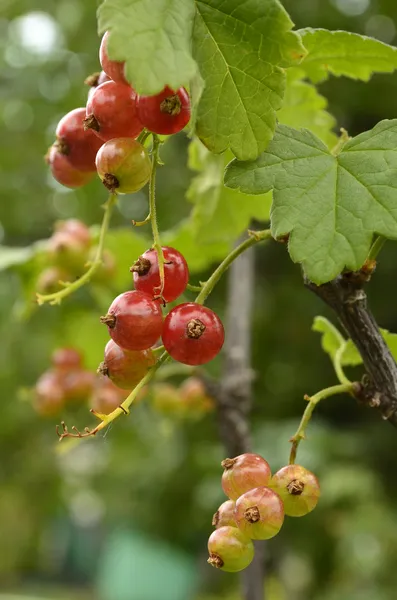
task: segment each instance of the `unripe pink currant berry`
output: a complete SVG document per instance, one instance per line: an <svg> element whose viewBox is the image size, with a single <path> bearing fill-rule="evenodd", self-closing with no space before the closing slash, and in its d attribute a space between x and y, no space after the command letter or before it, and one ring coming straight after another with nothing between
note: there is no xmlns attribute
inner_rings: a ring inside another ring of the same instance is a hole
<svg viewBox="0 0 397 600"><path fill-rule="evenodd" d="M280 530L284 520L284 510L283 503L278 494L269 488L265 487L258 487L247 492L238 498L236 502L236 506L234 515L239 529L251 539L264 540L274 537Z"/></svg>
<svg viewBox="0 0 397 600"><path fill-rule="evenodd" d="M92 180L95 172L81 171L73 167L68 160L67 156L61 153L56 145L52 145L49 149L45 157L46 162L50 167L52 175L57 182L72 189L84 186Z"/></svg>
<svg viewBox="0 0 397 600"><path fill-rule="evenodd" d="M65 394L63 385L62 376L54 371L50 370L42 374L38 380L35 387L34 409L42 416L49 417L59 414L64 406L65 398Z"/></svg>
<svg viewBox="0 0 397 600"><path fill-rule="evenodd" d="M81 368L83 363L83 359L82 355L80 351L74 348L70 347L62 347L64 348L59 348L54 351L51 357L51 361L54 368L59 372L63 373L72 370Z"/></svg>
<svg viewBox="0 0 397 600"><path fill-rule="evenodd" d="M124 74L124 61L116 61L109 59L107 51L107 46L108 42L109 32L106 32L103 36L100 47L99 55L100 63L104 72L114 81L123 83L127 84Z"/></svg>
<svg viewBox="0 0 397 600"><path fill-rule="evenodd" d="M107 315L100 318L101 322L107 325L109 333L116 344L125 350L145 350L153 346L160 336L162 331L163 321L161 309L160 305L152 300L150 296L138 291L128 291L116 297L110 306Z"/></svg>
<svg viewBox="0 0 397 600"><path fill-rule="evenodd" d="M104 360L99 366L97 372L110 378L116 386L123 389L132 390L148 372L149 368L155 364L156 360L152 350L130 351L122 350L113 340L109 340L105 348Z"/></svg>
<svg viewBox="0 0 397 600"><path fill-rule="evenodd" d="M211 412L215 407L213 399L209 396L201 379L197 377L189 377L180 385L179 389L182 401L187 410L196 410L202 412Z"/></svg>
<svg viewBox="0 0 397 600"><path fill-rule="evenodd" d="M96 165L98 174L105 186L110 192L124 194L137 192L149 181L151 170L151 163L146 149L138 142L132 138L125 137L108 140L100 149L96 157Z"/></svg>
<svg viewBox="0 0 397 600"><path fill-rule="evenodd" d="M289 516L293 516L297 517L306 515L316 507L320 496L320 488L318 480L316 476L302 466L293 464L295 465L287 465L275 473L270 483L271 487L279 494L284 503L285 514Z"/></svg>
<svg viewBox="0 0 397 600"><path fill-rule="evenodd" d="M235 502L231 500L227 500L220 505L217 511L213 514L212 525L217 529L224 526L230 526L237 527L237 525L234 514L235 510Z"/></svg>
<svg viewBox="0 0 397 600"><path fill-rule="evenodd" d="M220 464L224 469L222 477L222 487L226 495L233 500L237 500L241 495L250 490L259 487L267 485L271 477L271 472L270 467L266 460L257 454L251 453L246 453L231 459L227 458Z"/></svg>
<svg viewBox="0 0 397 600"><path fill-rule="evenodd" d="M55 232L63 232L68 234L75 238L78 242L88 248L91 244L91 234L89 228L81 221L77 219L69 219L65 220L59 221L55 224Z"/></svg>
<svg viewBox="0 0 397 600"><path fill-rule="evenodd" d="M63 382L65 393L65 400L80 401L86 400L91 397L95 383L95 376L93 372L80 368L76 368L64 374L63 378Z"/></svg>
<svg viewBox="0 0 397 600"><path fill-rule="evenodd" d="M101 377L96 380L91 400L91 408L98 413L109 414L119 406L127 396L129 392L119 389L108 377Z"/></svg>
<svg viewBox="0 0 397 600"><path fill-rule="evenodd" d="M252 541L241 531L237 527L225 526L217 529L211 534L208 543L209 558L208 563L212 566L227 572L237 572L243 570L252 562L254 555L254 547Z"/></svg>

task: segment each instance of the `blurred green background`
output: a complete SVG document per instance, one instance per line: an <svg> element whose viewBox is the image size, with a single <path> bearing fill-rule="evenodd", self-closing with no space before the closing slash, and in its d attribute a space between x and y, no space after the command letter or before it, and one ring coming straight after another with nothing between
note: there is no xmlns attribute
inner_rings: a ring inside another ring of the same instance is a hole
<svg viewBox="0 0 397 600"><path fill-rule="evenodd" d="M147 204L144 192L123 197L113 219L109 246L118 260L118 272L108 286L96 285L65 301L60 307L35 307L33 291L39 266L34 258L0 273L0 600L31 598L122 600L239 600L238 576L217 572L206 565L206 544L213 512L222 501L219 464L224 455L212 413L197 421L165 414L142 401L127 419L121 419L101 437L58 453L54 425L59 419L43 419L33 411L28 390L48 367L53 348L72 343L84 351L87 367L94 369L102 358L107 335L97 321L115 294L130 287L128 267L147 246L147 232L130 231L130 220L146 217ZM318 508L308 518L287 520L280 534L266 545L266 600L391 600L397 597L397 473L396 432L371 412L358 407L346 396L331 399L320 406L299 453L299 461L319 475L323 495ZM85 76L98 69L98 42L94 5L83 0L3 0L0 9L0 92L1 138L0 161L0 243L18 249L50 236L55 220L76 217L93 226L100 222L106 193L98 180L78 192L65 189L53 182L42 159L63 113L86 102ZM316 314L334 317L303 287L299 268L289 261L284 246L277 244L257 248L253 354L255 404L252 416L255 448L276 470L288 461L289 441L304 408L303 396L335 382L332 368L310 326ZM192 209L184 194L193 175L187 167L187 138L181 135L168 142L162 155L166 163L159 176L158 203L160 226L188 257L195 280L204 279L226 248L223 238L210 247L197 247L183 231L176 235L171 231ZM284 4L298 27L312 26L355 31L397 44L397 3L390 0L285 0ZM397 75L374 76L369 84L333 78L320 86L338 123L353 135L370 128L380 119L396 117ZM397 271L397 247L388 243L367 294L381 326L397 332L397 317L392 292ZM68 415L68 423L84 426L90 423L86 405ZM225 285L223 281L210 300L210 306L224 314ZM209 369L216 375L219 365L216 361ZM16 250L15 262L20 263L21 254Z"/></svg>

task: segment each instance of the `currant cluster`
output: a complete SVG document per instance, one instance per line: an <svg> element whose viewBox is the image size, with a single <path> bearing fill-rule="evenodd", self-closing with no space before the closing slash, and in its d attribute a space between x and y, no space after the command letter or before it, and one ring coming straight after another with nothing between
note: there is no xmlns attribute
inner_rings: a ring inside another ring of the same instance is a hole
<svg viewBox="0 0 397 600"><path fill-rule="evenodd" d="M106 187L112 192L123 193L132 193L141 189L149 180L151 169L150 159L145 148L137 139L144 130L159 134L169 135L181 131L190 120L190 98L184 87L174 91L167 86L159 94L152 96L139 96L124 77L124 63L110 60L107 53L108 32L104 34L100 47L100 60L103 72L89 77L87 81L91 86L86 107L76 108L65 115L58 124L56 131L56 140L47 153L46 159L56 180L67 187L75 188L83 186L91 180L96 171Z"/></svg>
<svg viewBox="0 0 397 600"><path fill-rule="evenodd" d="M59 415L66 406L76 406L88 400L91 407L98 412L105 413L111 412L122 402L126 395L123 391L118 388L108 379L104 377L97 378L94 373L84 367L82 354L73 347L65 347L55 350L51 358L52 367L42 374L36 383L34 394L34 408L42 417L50 417Z"/></svg>
<svg viewBox="0 0 397 600"><path fill-rule="evenodd" d="M203 382L197 377L192 376L184 380L182 384L178 387L168 383L159 382L152 386L151 394L151 398L153 406L157 412L182 418L199 418L208 413L214 410L214 402L208 395L205 389Z"/></svg>
<svg viewBox="0 0 397 600"><path fill-rule="evenodd" d="M208 540L209 564L224 571L233 572L241 571L250 564L254 556L254 548L252 540L266 540L275 536L281 529L285 515L295 517L304 516L313 510L317 504L320 494L320 487L315 475L303 467L295 464L285 466L272 476L269 464L258 454L246 453L231 459L227 458L221 463L224 470L222 477L222 488L229 499L222 504L214 515L212 525L216 528Z"/></svg>
<svg viewBox="0 0 397 600"><path fill-rule="evenodd" d="M86 270L86 264L94 258L97 249L89 228L82 222L76 219L63 220L56 223L53 235L49 238L46 251L45 261L49 266L42 271L37 282L38 291L44 293L52 293L58 290L60 281L72 281L80 276ZM105 250L102 255L102 262L101 266L94 275L93 280L99 282L108 282L114 275L116 266L115 259L109 251Z"/></svg>
<svg viewBox="0 0 397 600"><path fill-rule="evenodd" d="M166 351L176 360L187 365L199 365L207 363L217 355L222 347L224 339L224 329L219 317L211 310L197 303L189 302L177 305L163 319L162 306L174 301L185 291L189 277L188 267L183 255L173 248L163 246L162 251L164 262L164 278L161 284L158 252L152 249L147 250L134 264L130 270L133 274L135 289L121 294L114 299L109 308L107 314L100 319L103 324L107 325L111 339L105 347L104 360L98 368L100 374L109 377L119 388L133 390L156 361L153 349L161 336Z"/></svg>

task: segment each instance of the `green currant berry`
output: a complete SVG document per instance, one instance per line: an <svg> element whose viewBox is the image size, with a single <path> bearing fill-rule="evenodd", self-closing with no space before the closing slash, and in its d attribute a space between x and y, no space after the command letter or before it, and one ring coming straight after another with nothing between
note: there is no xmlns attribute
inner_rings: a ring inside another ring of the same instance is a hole
<svg viewBox="0 0 397 600"><path fill-rule="evenodd" d="M229 526L238 527L234 516L235 506L235 502L231 500L228 500L220 505L218 509L213 516L212 525L217 529L224 526Z"/></svg>
<svg viewBox="0 0 397 600"><path fill-rule="evenodd" d="M222 486L225 493L231 500L236 500L243 494L251 489L267 485L271 477L271 472L270 467L266 460L257 454L250 453L246 453L231 459L227 457L220 465L225 469L222 478Z"/></svg>
<svg viewBox="0 0 397 600"><path fill-rule="evenodd" d="M226 526L218 528L212 533L208 541L208 546L209 556L208 563L214 567L229 572L237 572L243 570L252 562L254 555L254 547L252 541L241 531L237 527Z"/></svg>
<svg viewBox="0 0 397 600"><path fill-rule="evenodd" d="M151 170L151 163L147 152L143 145L131 138L124 137L112 139L103 144L96 156L96 165L98 174L106 188L113 193L127 194L137 192L149 181Z"/></svg>
<svg viewBox="0 0 397 600"><path fill-rule="evenodd" d="M252 539L263 540L269 539L275 536L280 530L284 520L284 513L283 502L277 493L266 487L258 487L247 492L238 498L234 514L239 529L246 535Z"/></svg>
<svg viewBox="0 0 397 600"><path fill-rule="evenodd" d="M320 487L317 477L312 473L300 465L287 465L275 473L271 481L270 485L280 496L284 503L285 514L289 516L299 517L307 514L315 508L318 502L320 495Z"/></svg>

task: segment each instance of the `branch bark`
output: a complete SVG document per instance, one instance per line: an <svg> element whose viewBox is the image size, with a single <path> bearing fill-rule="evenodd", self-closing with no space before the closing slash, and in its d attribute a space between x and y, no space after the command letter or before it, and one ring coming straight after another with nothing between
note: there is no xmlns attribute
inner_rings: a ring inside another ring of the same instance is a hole
<svg viewBox="0 0 397 600"><path fill-rule="evenodd" d="M373 268L368 270L364 264L363 269L356 273L349 273L341 275L331 282L318 286L305 279L305 285L333 309L346 332L356 346L362 358L367 373L362 382L362 388L356 397L370 407L378 409L384 419L389 421L392 425L397 427L397 365L381 333L374 317L368 306L367 298L363 288L365 283L371 275Z"/></svg>
<svg viewBox="0 0 397 600"><path fill-rule="evenodd" d="M221 379L220 383L206 381L208 391L216 401L217 407L220 436L223 443L228 457L233 457L243 453L252 451L249 418L252 400L251 386L253 375L251 368L251 321L254 290L254 253L252 248L239 256L231 266L228 279L227 311L225 323L226 336L224 348L224 360ZM265 576L264 553L264 542L255 542L255 556L250 566L240 574L243 593L245 600L264 600L264 584Z"/></svg>

